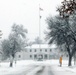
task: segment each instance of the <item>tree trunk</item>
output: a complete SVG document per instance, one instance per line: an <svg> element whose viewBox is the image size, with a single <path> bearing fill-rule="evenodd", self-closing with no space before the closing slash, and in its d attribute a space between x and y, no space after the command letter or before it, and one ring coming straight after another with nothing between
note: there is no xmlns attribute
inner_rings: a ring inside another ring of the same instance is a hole
<svg viewBox="0 0 76 75"><path fill-rule="evenodd" d="M10 62L10 67L13 67L13 62Z"/></svg>
<svg viewBox="0 0 76 75"><path fill-rule="evenodd" d="M74 58L74 65L76 65L76 53L75 51Z"/></svg>
<svg viewBox="0 0 76 75"><path fill-rule="evenodd" d="M69 55L69 59L68 66L72 66L72 62L71 64L72 60L72 55Z"/></svg>
<svg viewBox="0 0 76 75"><path fill-rule="evenodd" d="M13 67L13 58L11 54L10 57L10 67Z"/></svg>

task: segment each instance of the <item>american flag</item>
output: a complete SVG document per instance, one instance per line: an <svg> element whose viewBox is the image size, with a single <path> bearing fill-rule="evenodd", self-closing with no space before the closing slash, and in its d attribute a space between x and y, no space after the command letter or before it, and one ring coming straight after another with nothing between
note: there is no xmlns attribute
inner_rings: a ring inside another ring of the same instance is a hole
<svg viewBox="0 0 76 75"><path fill-rule="evenodd" d="M39 10L42 11L44 10L40 7ZM40 14L40 20L42 16Z"/></svg>
<svg viewBox="0 0 76 75"><path fill-rule="evenodd" d="M42 10L44 9L40 8L39 7L40 11L44 11Z"/></svg>

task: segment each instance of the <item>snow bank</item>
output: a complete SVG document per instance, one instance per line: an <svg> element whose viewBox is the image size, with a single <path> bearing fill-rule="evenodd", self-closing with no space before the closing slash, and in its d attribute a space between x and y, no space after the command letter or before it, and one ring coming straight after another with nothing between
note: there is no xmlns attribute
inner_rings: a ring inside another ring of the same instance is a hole
<svg viewBox="0 0 76 75"><path fill-rule="evenodd" d="M29 60L25 61L27 60L23 60L21 61L17 61L16 65L15 63L13 63L13 67L9 67L10 62L9 64L9 62L4 62L0 63L0 75L15 74L18 74L25 70L29 70L27 69L32 68L33 65L30 65L34 63L34 61L30 60L32 61Z"/></svg>

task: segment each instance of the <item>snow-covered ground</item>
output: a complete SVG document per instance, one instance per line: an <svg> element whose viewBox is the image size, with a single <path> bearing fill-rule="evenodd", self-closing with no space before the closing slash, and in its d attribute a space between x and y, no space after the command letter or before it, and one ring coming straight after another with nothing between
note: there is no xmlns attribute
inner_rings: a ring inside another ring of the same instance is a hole
<svg viewBox="0 0 76 75"><path fill-rule="evenodd" d="M34 73L43 67L40 67L41 66L50 66L50 70L53 72L54 72L55 75L62 74L62 75L66 74L65 75L69 74L70 75L74 75L72 74L76 75L76 66L72 65L74 66L68 67L68 61L67 60L63 60L63 64L61 68L59 65L59 60L51 60L41 61L27 60L23 60L21 61L17 61L17 64L14 63L13 65L15 66L11 67L13 68L9 67L9 62L1 62L0 65L0 75L21 75L22 72L26 72L24 73L30 72L31 74L31 75L33 75L33 73ZM72 64L74 64L73 61ZM30 75L30 74L26 74L29 75ZM36 69L35 70L35 68L36 68ZM32 70L32 71L31 72L31 70ZM55 74L55 73L56 73L57 74ZM38 67L38 66L39 66L39 67Z"/></svg>
<svg viewBox="0 0 76 75"><path fill-rule="evenodd" d="M55 75L76 75L76 64L75 66L73 60L72 62L72 66L68 67L68 61L67 60L63 60L63 63L61 68L59 65L59 60L49 60L51 61L48 60L47 62L50 66L51 64L51 69ZM50 63L49 64L49 62L50 62Z"/></svg>
<svg viewBox="0 0 76 75"><path fill-rule="evenodd" d="M31 61L28 61L24 60L26 61L22 60L23 61L17 61L16 65L14 62L13 67L9 67L9 62L4 62L0 63L0 75L4 75L13 74L19 74L24 71L26 70L33 69L31 68L35 67L33 63L35 62Z"/></svg>

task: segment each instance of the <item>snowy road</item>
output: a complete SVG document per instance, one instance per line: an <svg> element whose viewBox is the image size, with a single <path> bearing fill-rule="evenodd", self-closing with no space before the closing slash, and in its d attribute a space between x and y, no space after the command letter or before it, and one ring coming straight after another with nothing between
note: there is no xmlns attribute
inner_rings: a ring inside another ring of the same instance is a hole
<svg viewBox="0 0 76 75"><path fill-rule="evenodd" d="M22 74L15 74L18 75L72 75L70 74L75 75L76 75L75 73L72 73L72 72L65 69L65 71L61 68L63 67L58 67L58 70L57 68L52 66L53 65L49 66L51 65L34 65L33 68L30 68L26 71L22 72ZM34 68L34 66L35 66L35 67Z"/></svg>
<svg viewBox="0 0 76 75"><path fill-rule="evenodd" d="M13 74L5 74L8 75L53 75L53 73L49 70L50 68L50 66L42 65L35 65L31 67L24 71L21 72L23 73Z"/></svg>
<svg viewBox="0 0 76 75"><path fill-rule="evenodd" d="M70 70L70 72L66 70L67 71L63 71L61 67L57 68L59 69L57 70L58 69L51 66L43 65L34 65L34 66L27 68L29 69L24 70L20 73L15 74L17 73L15 73L11 74L13 73L9 74L4 74L7 75L76 75L76 74L71 72ZM60 70L60 71L59 72L59 70Z"/></svg>
<svg viewBox="0 0 76 75"><path fill-rule="evenodd" d="M42 65L43 66L40 65L32 69L28 69L30 70L24 72L21 74L16 74L19 75L54 75L50 69L50 66Z"/></svg>

